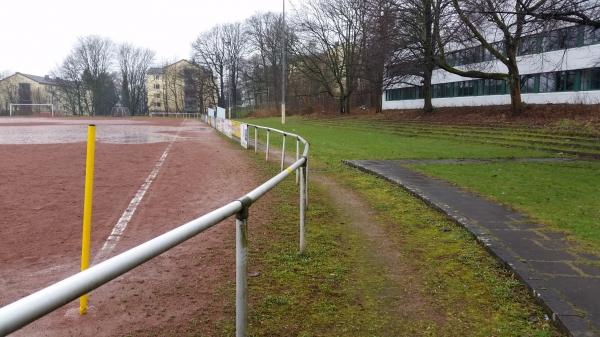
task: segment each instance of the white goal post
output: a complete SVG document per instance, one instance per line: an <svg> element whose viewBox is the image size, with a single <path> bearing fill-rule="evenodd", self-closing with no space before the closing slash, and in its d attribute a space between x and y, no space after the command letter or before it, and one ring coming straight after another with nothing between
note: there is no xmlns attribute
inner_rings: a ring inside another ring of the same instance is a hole
<svg viewBox="0 0 600 337"><path fill-rule="evenodd" d="M23 106L50 106L51 116L54 117L54 105L52 104L19 104L11 103L10 105L9 103L9 108L10 116L13 116L14 107Z"/></svg>

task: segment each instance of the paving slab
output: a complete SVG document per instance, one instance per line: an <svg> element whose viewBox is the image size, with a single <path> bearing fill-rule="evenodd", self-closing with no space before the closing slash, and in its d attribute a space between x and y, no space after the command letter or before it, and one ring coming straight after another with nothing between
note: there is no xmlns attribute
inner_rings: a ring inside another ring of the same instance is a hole
<svg viewBox="0 0 600 337"><path fill-rule="evenodd" d="M577 253L563 233L551 230L542 224L536 223L523 214L477 195L463 190L445 181L431 178L403 166L410 161L372 160L353 160L344 162L351 166L376 175L401 186L471 232L482 245L508 268L525 284L548 312L550 318L571 337L600 337L600 256L588 253Z"/></svg>

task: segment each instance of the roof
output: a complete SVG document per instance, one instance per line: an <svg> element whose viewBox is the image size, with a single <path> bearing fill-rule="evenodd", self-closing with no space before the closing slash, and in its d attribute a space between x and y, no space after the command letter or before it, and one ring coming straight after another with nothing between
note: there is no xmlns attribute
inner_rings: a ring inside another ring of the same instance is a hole
<svg viewBox="0 0 600 337"><path fill-rule="evenodd" d="M18 72L14 75L19 74L30 79L31 80L37 82L41 84L52 85L58 85L57 79L53 79L48 76L40 76L28 74Z"/></svg>
<svg viewBox="0 0 600 337"><path fill-rule="evenodd" d="M165 67L150 67L147 72L147 75L159 75L164 73L164 69L183 62L190 66L199 67L198 65L191 62L185 59L182 59L178 61L164 66Z"/></svg>
<svg viewBox="0 0 600 337"><path fill-rule="evenodd" d="M161 67L152 67L148 69L147 74L150 75L155 75L162 74L163 72L163 68Z"/></svg>

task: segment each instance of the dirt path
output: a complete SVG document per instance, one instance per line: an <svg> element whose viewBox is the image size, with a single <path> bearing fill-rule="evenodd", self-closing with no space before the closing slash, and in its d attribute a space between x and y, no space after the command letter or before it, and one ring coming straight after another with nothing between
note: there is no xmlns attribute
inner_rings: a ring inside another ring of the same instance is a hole
<svg viewBox="0 0 600 337"><path fill-rule="evenodd" d="M341 214L345 215L349 222L347 225L363 234L364 241L369 253L368 260L372 266L377 266L378 270L385 275L385 278L391 281L380 296L385 297L384 303L391 303L391 315L395 315L400 320L429 320L443 324L443 314L435 311L427 298L419 292L423 287L423 283L419 276L419 271L407 263L406 259L410 258L402 253L398 243L392 240L383 220L379 219L376 213L360 196L357 192L336 182L333 178L312 170L310 179L324 188L328 197Z"/></svg>

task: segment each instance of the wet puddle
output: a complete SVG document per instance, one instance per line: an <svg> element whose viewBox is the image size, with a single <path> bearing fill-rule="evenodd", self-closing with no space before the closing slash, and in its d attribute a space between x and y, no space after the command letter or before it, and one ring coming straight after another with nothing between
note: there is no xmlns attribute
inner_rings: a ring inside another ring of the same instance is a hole
<svg viewBox="0 0 600 337"><path fill-rule="evenodd" d="M178 137L177 133L195 133L204 129L198 121L186 121L183 126L158 125L147 121L121 120L64 120L33 118L14 118L8 119L1 118L0 123L0 144L52 144L85 142L87 137L87 124L96 124L96 140L101 143L122 144L142 144L164 142L168 142Z"/></svg>

